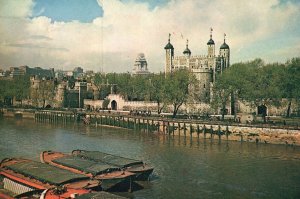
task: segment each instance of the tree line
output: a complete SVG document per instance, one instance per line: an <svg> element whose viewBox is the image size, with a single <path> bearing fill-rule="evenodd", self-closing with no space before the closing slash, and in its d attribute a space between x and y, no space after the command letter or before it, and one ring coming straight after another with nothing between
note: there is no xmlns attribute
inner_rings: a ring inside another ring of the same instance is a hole
<svg viewBox="0 0 300 199"><path fill-rule="evenodd" d="M265 63L262 59L257 59L247 62L236 63L232 65L222 73L217 75L213 90L213 97L211 105L216 109L221 110L223 116L225 113L225 108L230 102L229 100L233 98L250 103L254 106L262 104L267 104L275 106L286 106L286 116L290 116L292 103L297 103L299 108L300 90L300 58L294 58L284 63ZM174 118L178 112L179 108L190 100L194 101L197 99L197 81L193 74L186 69L181 69L169 74L164 73L145 75L132 75L128 73L110 73L106 74L98 73L91 79L86 80L93 82L98 88L100 92L100 99L104 99L110 92L121 94L126 100L133 101L155 101L157 104L157 112L161 113L164 108L171 106ZM42 101L44 106L47 98L53 98L55 87L58 83L46 84L41 83L38 90L31 89L30 81L28 76L22 76L11 79L0 79L0 101L2 104L7 100L15 99L22 104L22 100L30 98L34 102ZM68 81L70 84L75 82Z"/></svg>
<svg viewBox="0 0 300 199"><path fill-rule="evenodd" d="M300 58L298 57L287 61L286 63L265 63L262 59L257 59L247 62L236 63L231 66L220 75L217 77L214 89L214 97L213 104L218 107L224 108L231 96L233 96L237 99L251 103L253 106L257 106L261 104L265 104L280 107L286 106L286 116L289 117L291 113L291 108L292 102L296 102L299 108L300 90Z"/></svg>

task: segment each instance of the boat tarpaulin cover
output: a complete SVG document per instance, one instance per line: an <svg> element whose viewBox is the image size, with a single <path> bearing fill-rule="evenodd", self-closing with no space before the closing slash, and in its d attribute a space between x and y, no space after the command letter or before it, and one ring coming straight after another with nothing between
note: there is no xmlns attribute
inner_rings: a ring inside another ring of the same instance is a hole
<svg viewBox="0 0 300 199"><path fill-rule="evenodd" d="M54 162L58 164L72 168L77 169L84 172L90 173L95 176L103 173L107 173L113 171L120 170L120 168L112 165L109 165L105 163L97 162L79 157L77 156L66 156L52 160Z"/></svg>
<svg viewBox="0 0 300 199"><path fill-rule="evenodd" d="M125 199L125 197L120 196L113 194L105 192L101 191L103 192L94 193L90 193L81 195L76 198L77 199L101 199L105 198L110 199Z"/></svg>
<svg viewBox="0 0 300 199"><path fill-rule="evenodd" d="M62 185L67 183L72 182L88 179L89 179L89 177L79 174L73 173L69 171L55 167L54 166L38 162L32 161L26 161L22 162L19 162L12 165L7 166L5 167L23 175L27 177L31 177L45 183L48 183L54 185Z"/></svg>
<svg viewBox="0 0 300 199"><path fill-rule="evenodd" d="M76 154L81 157L82 157L96 161L99 161L114 165L122 168L140 164L143 164L143 162L139 160L136 160L128 158L118 156L110 154L104 153L97 151L80 151L80 152Z"/></svg>

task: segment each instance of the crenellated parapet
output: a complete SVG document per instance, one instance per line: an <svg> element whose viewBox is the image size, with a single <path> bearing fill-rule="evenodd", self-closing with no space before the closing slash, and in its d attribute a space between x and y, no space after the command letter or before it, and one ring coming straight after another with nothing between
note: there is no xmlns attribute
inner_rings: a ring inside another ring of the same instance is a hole
<svg viewBox="0 0 300 199"><path fill-rule="evenodd" d="M221 45L220 50L218 55L216 55L215 50L215 43L212 34L213 30L211 27L210 32L210 38L207 44L207 55L192 55L192 51L189 49L188 44L189 40L187 40L186 47L183 52L183 55L178 56L174 56L174 48L170 41L170 33L168 43L165 48L166 52L166 56L165 73L170 73L177 70L181 68L186 68L190 70L196 77L199 83L199 88L198 88L200 99L207 102L210 100L211 87L211 83L215 82L216 76L217 74L222 73L222 71L229 67L230 61L230 50L228 46L225 41L225 33L224 36L224 43Z"/></svg>

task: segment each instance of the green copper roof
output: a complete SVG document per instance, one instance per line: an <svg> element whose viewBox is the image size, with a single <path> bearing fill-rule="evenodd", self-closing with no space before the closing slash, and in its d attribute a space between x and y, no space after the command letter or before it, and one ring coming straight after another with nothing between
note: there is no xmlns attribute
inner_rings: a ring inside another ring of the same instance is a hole
<svg viewBox="0 0 300 199"><path fill-rule="evenodd" d="M48 183L54 185L62 185L71 182L73 182L81 180L89 179L89 178L85 176L80 174L76 174L69 171L58 168L51 165L33 161L24 162L21 162L5 167L23 175L27 177L33 178L45 183Z"/></svg>

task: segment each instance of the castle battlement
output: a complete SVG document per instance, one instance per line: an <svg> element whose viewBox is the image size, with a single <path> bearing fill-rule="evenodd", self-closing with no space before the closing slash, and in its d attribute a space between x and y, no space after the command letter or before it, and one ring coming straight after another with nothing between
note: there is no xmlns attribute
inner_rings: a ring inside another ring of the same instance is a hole
<svg viewBox="0 0 300 199"><path fill-rule="evenodd" d="M165 72L168 73L175 71L181 68L188 68L195 76L199 83L199 87L197 91L198 97L203 102L208 102L210 99L211 85L216 79L216 75L217 75L227 68L229 68L230 62L230 50L229 46L225 43L225 33L224 36L224 43L220 46L219 50L219 54L216 54L215 43L213 39L212 34L213 29L211 27L210 38L207 43L207 55L195 55L191 56L192 53L188 46L188 41L187 39L186 47L183 52L183 55L178 56L174 56L174 48L171 42L170 38L171 34L169 34L168 42L164 49L166 50Z"/></svg>
<svg viewBox="0 0 300 199"><path fill-rule="evenodd" d="M211 73L211 69L206 67L207 68L193 68L190 70L194 73Z"/></svg>
<svg viewBox="0 0 300 199"><path fill-rule="evenodd" d="M205 59L209 57L206 55L195 55L193 56L189 56L188 59ZM178 60L187 59L187 57L185 56L177 56L173 58L175 59L173 60Z"/></svg>
<svg viewBox="0 0 300 199"><path fill-rule="evenodd" d="M202 58L207 58L209 56L205 55L193 55L195 56L190 56L190 59L195 58L197 59Z"/></svg>

